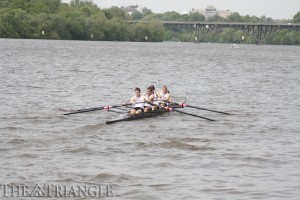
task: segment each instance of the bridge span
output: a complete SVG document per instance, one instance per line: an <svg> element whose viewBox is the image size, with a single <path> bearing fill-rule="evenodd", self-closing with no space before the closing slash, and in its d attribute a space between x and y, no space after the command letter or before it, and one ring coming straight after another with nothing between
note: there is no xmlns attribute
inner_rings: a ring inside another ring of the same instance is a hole
<svg viewBox="0 0 300 200"><path fill-rule="evenodd" d="M277 32L283 29L294 30L300 30L300 23L256 23L234 22L208 22L172 21L160 21L166 28L174 28L182 30L186 30L195 31L195 38L199 39L201 35L205 35L204 36L210 32L220 30L226 28L232 28L240 30L252 36L258 43L262 43L266 39ZM139 21L131 20L127 22L132 23L132 24L141 22L148 23L151 21Z"/></svg>

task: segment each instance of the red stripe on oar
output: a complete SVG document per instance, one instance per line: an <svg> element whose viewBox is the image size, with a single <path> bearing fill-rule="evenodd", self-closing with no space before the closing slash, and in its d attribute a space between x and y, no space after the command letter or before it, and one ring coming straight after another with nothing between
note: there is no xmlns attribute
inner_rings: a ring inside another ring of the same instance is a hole
<svg viewBox="0 0 300 200"><path fill-rule="evenodd" d="M105 106L104 109L108 111L109 110L113 107L111 106Z"/></svg>

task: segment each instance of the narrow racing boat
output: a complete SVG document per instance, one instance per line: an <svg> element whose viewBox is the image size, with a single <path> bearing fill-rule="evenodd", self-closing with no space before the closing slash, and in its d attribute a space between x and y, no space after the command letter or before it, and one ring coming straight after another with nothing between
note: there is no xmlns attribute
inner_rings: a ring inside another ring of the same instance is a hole
<svg viewBox="0 0 300 200"><path fill-rule="evenodd" d="M145 112L138 114L134 115L130 115L129 113L123 117L124 118L114 120L106 121L106 124L111 124L124 121L128 121L140 119L147 118L149 118L157 116L170 111L162 109L160 109L158 110L149 112Z"/></svg>
<svg viewBox="0 0 300 200"><path fill-rule="evenodd" d="M128 113L124 116L122 118L108 121L106 121L106 124L111 124L124 121L130 121L140 119L149 118L164 114L165 113L170 112L171 109L168 108L170 108L174 109L175 108L181 108L183 107L178 105L174 105L170 107L167 108L169 109L161 108L159 109L154 111L148 112L143 112L139 114L131 115Z"/></svg>

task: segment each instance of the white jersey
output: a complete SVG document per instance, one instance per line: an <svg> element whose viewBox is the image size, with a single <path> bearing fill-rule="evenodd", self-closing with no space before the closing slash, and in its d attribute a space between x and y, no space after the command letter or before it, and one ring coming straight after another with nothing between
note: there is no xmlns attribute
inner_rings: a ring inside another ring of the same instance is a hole
<svg viewBox="0 0 300 200"><path fill-rule="evenodd" d="M169 93L165 93L165 95L162 91L160 94L160 100L167 101L165 100L169 100L170 94Z"/></svg>
<svg viewBox="0 0 300 200"><path fill-rule="evenodd" d="M150 101L151 96L152 98L152 93L149 97L146 93L146 95L144 97L145 100ZM143 106L148 107L152 107L152 105L146 102L145 101L145 105Z"/></svg>
<svg viewBox="0 0 300 200"><path fill-rule="evenodd" d="M153 95L154 95L154 97L153 104L157 106L159 105L159 100L158 102L159 98L159 97L155 91Z"/></svg>
<svg viewBox="0 0 300 200"><path fill-rule="evenodd" d="M140 108L144 109L144 97L143 96L137 97L136 96L132 98L133 104L133 108Z"/></svg>

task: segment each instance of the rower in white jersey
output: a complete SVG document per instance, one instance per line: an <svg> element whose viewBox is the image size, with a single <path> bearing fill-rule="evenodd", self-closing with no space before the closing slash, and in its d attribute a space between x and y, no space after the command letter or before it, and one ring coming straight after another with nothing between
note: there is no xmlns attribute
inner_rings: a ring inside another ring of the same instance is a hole
<svg viewBox="0 0 300 200"><path fill-rule="evenodd" d="M150 85L149 88L150 86L151 92L154 98L153 99L152 110L157 110L159 105L158 95L155 91L155 89L154 85Z"/></svg>
<svg viewBox="0 0 300 200"><path fill-rule="evenodd" d="M164 102L171 102L172 100L171 95L170 97L170 92L168 90L166 85L165 84L162 88L162 91L157 95L159 96L158 99Z"/></svg>
<svg viewBox="0 0 300 200"><path fill-rule="evenodd" d="M139 114L143 112L144 112L144 98L141 94L140 88L135 88L135 95L131 98L130 103L133 104L133 108L130 113L132 115Z"/></svg>
<svg viewBox="0 0 300 200"><path fill-rule="evenodd" d="M152 93L152 91L150 87L148 87L146 93L144 95L144 102L145 100L144 108L144 112L150 112L152 109L152 107L154 96Z"/></svg>

